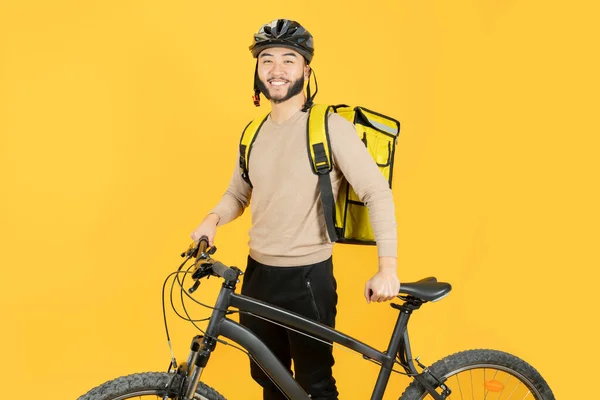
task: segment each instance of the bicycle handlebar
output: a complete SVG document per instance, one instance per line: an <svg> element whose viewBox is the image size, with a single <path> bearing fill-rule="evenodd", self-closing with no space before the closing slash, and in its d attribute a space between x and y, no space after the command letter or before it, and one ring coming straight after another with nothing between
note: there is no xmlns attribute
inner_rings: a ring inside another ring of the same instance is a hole
<svg viewBox="0 0 600 400"><path fill-rule="evenodd" d="M208 239L206 236L202 236L199 241L198 248L198 253L200 254L205 253L205 252L208 247Z"/></svg>
<svg viewBox="0 0 600 400"><path fill-rule="evenodd" d="M211 275L219 276L229 282L237 281L238 277L243 272L235 267L231 268L220 262L210 257L216 250L215 246L209 248L208 238L206 236L202 236L198 242L194 242L190 247L187 252L182 253L182 257L186 255L196 258L195 264L196 268L192 276L197 282L193 289L197 288L198 280Z"/></svg>
<svg viewBox="0 0 600 400"><path fill-rule="evenodd" d="M230 281L237 280L238 275L236 271L233 269L229 267L218 261L217 261L212 264L212 271L219 276L223 278L227 281Z"/></svg>

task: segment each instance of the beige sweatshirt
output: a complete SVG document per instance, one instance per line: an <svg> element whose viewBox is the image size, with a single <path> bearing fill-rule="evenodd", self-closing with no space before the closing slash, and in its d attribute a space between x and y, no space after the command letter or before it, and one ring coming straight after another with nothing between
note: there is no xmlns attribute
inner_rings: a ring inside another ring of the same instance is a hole
<svg viewBox="0 0 600 400"><path fill-rule="evenodd" d="M322 209L317 175L312 172L308 155L306 134L308 113L299 111L280 125L268 117L257 135L250 154L248 169L253 188L243 180L237 159L229 186L221 200L211 212L220 216L219 226L225 224L241 215L247 206L251 204L252 224L249 234L250 257L263 264L277 266L294 266L311 264L326 260L332 253L332 244L328 236ZM378 249L378 255L395 257L397 253L397 240L395 214L392 194L387 182L355 131L353 124L337 114L332 114L329 119L329 131L334 167L330 175L335 199L343 177L347 179L359 197L368 207L370 219Z"/></svg>

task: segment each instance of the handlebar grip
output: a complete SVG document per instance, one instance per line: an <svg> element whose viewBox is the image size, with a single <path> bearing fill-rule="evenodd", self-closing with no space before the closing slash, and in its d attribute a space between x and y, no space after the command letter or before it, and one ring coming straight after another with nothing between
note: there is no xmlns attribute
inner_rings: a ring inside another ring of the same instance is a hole
<svg viewBox="0 0 600 400"><path fill-rule="evenodd" d="M208 237L206 236L202 236L199 240L199 246L198 251L200 254L205 252L208 246Z"/></svg>
<svg viewBox="0 0 600 400"><path fill-rule="evenodd" d="M236 280L237 278L237 273L232 269L228 267L222 263L217 261L212 265L212 269L214 273L215 273L223 278L228 281Z"/></svg>

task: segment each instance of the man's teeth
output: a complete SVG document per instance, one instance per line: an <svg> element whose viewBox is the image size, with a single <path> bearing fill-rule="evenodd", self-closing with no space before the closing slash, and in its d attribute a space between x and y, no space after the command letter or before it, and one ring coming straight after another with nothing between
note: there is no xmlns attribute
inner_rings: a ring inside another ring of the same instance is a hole
<svg viewBox="0 0 600 400"><path fill-rule="evenodd" d="M288 82L284 81L271 81L271 84L274 85L282 85Z"/></svg>

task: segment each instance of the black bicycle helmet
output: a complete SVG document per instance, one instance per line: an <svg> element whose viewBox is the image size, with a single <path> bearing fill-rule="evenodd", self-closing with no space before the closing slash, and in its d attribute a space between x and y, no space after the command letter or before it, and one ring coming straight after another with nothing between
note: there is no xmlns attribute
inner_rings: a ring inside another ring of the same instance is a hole
<svg viewBox="0 0 600 400"><path fill-rule="evenodd" d="M249 47L254 58L257 58L259 53L266 48L275 47L284 47L292 49L299 53L310 63L314 54L313 39L312 35L303 27L295 21L284 19L278 19L262 26L254 36L254 43Z"/></svg>
<svg viewBox="0 0 600 400"><path fill-rule="evenodd" d="M311 62L314 54L313 39L312 35L303 27L298 22L286 19L276 19L267 24L263 25L254 36L254 42L249 48L254 58L257 58L260 52L268 48L275 47L283 47L293 49L302 55L306 59L307 65ZM314 72L311 67L307 89L307 99L301 111L307 112L312 106L318 90L318 86ZM253 101L256 107L260 106L260 90L258 86L258 59L254 75L254 90ZM310 77L312 76L315 81L315 92L311 94Z"/></svg>

